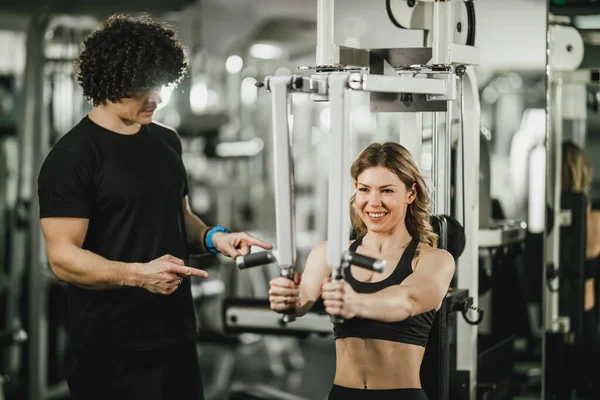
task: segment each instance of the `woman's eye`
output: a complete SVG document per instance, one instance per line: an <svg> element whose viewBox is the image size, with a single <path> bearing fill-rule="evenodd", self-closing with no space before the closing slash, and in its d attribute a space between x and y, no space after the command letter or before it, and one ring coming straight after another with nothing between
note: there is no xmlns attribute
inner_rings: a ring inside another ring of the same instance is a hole
<svg viewBox="0 0 600 400"><path fill-rule="evenodd" d="M359 188L358 190L362 192L367 192L368 190L369 189L362 187L364 188Z"/></svg>
<svg viewBox="0 0 600 400"><path fill-rule="evenodd" d="M392 193L394 192L390 189L385 189L381 191L384 193Z"/></svg>

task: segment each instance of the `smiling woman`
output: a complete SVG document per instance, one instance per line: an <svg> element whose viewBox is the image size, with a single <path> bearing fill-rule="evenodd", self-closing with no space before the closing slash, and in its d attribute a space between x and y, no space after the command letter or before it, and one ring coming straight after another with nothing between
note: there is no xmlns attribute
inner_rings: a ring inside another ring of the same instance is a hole
<svg viewBox="0 0 600 400"><path fill-rule="evenodd" d="M271 309L280 312L295 310L298 317L304 316L321 296L327 313L343 318L343 323L335 323L334 330L336 341L336 374L328 400L426 400L427 396L421 387L420 368L434 318L448 290L454 271L453 257L444 250L436 248L437 236L433 231L429 221L430 200L425 182L410 153L398 143L374 143L365 149L352 165L351 174L355 182L355 192L351 199L351 219L360 237L349 245L352 252L387 261L385 269L379 275L352 265L344 270L344 281L331 281L332 270L328 262L328 243L324 242L316 246L309 255L301 278L294 282L282 277L271 280L269 294Z"/></svg>
<svg viewBox="0 0 600 400"><path fill-rule="evenodd" d="M406 227L411 236L423 242L435 247L437 243L437 237L434 233L427 216L431 203L425 180L416 165L412 156L408 150L399 144L390 142L382 144L376 143L370 145L358 156L351 169L351 175L355 182L356 191L351 200L351 217L352 225L361 236L366 234L368 229L386 230L405 219ZM380 218L386 225L370 226L371 222L379 222ZM382 212L387 214L382 216L369 214ZM389 213L389 217L387 222L382 219ZM397 204L400 198L404 200L402 204Z"/></svg>

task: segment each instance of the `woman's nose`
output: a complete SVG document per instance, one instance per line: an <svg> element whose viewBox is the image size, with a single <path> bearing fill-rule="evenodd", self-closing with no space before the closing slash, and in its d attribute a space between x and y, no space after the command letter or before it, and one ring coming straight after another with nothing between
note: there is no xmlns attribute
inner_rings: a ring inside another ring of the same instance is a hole
<svg viewBox="0 0 600 400"><path fill-rule="evenodd" d="M373 192L370 193L368 201L370 205L379 205L381 204L380 197L379 193Z"/></svg>

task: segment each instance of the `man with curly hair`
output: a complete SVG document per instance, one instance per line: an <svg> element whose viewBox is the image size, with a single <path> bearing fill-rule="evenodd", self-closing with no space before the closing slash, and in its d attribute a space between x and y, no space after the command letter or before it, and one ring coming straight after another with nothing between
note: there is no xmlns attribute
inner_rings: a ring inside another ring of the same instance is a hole
<svg viewBox="0 0 600 400"><path fill-rule="evenodd" d="M38 180L41 226L45 237L49 263L57 278L68 283L68 326L69 340L67 378L73 399L203 399L202 386L195 343L196 322L189 276L207 278L207 272L186 265L190 252L219 252L232 258L248 253L251 245L271 249L269 245L245 233L231 233L221 226L209 227L190 210L186 172L181 156L182 144L174 130L152 122L153 114L161 100L160 91L164 85L177 85L184 77L188 64L184 51L171 28L147 16L136 17L112 16L85 39L77 63L78 80L85 95L94 106L91 112L57 142L43 163Z"/></svg>

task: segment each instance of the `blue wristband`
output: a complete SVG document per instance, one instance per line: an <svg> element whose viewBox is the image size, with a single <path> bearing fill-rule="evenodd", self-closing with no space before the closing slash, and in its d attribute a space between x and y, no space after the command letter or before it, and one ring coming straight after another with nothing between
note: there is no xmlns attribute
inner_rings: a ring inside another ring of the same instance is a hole
<svg viewBox="0 0 600 400"><path fill-rule="evenodd" d="M218 225L216 226L215 226L209 230L206 236L206 246L208 250L212 253L218 253L218 250L214 247L213 240L213 234L217 232L230 233L230 231L222 226Z"/></svg>

